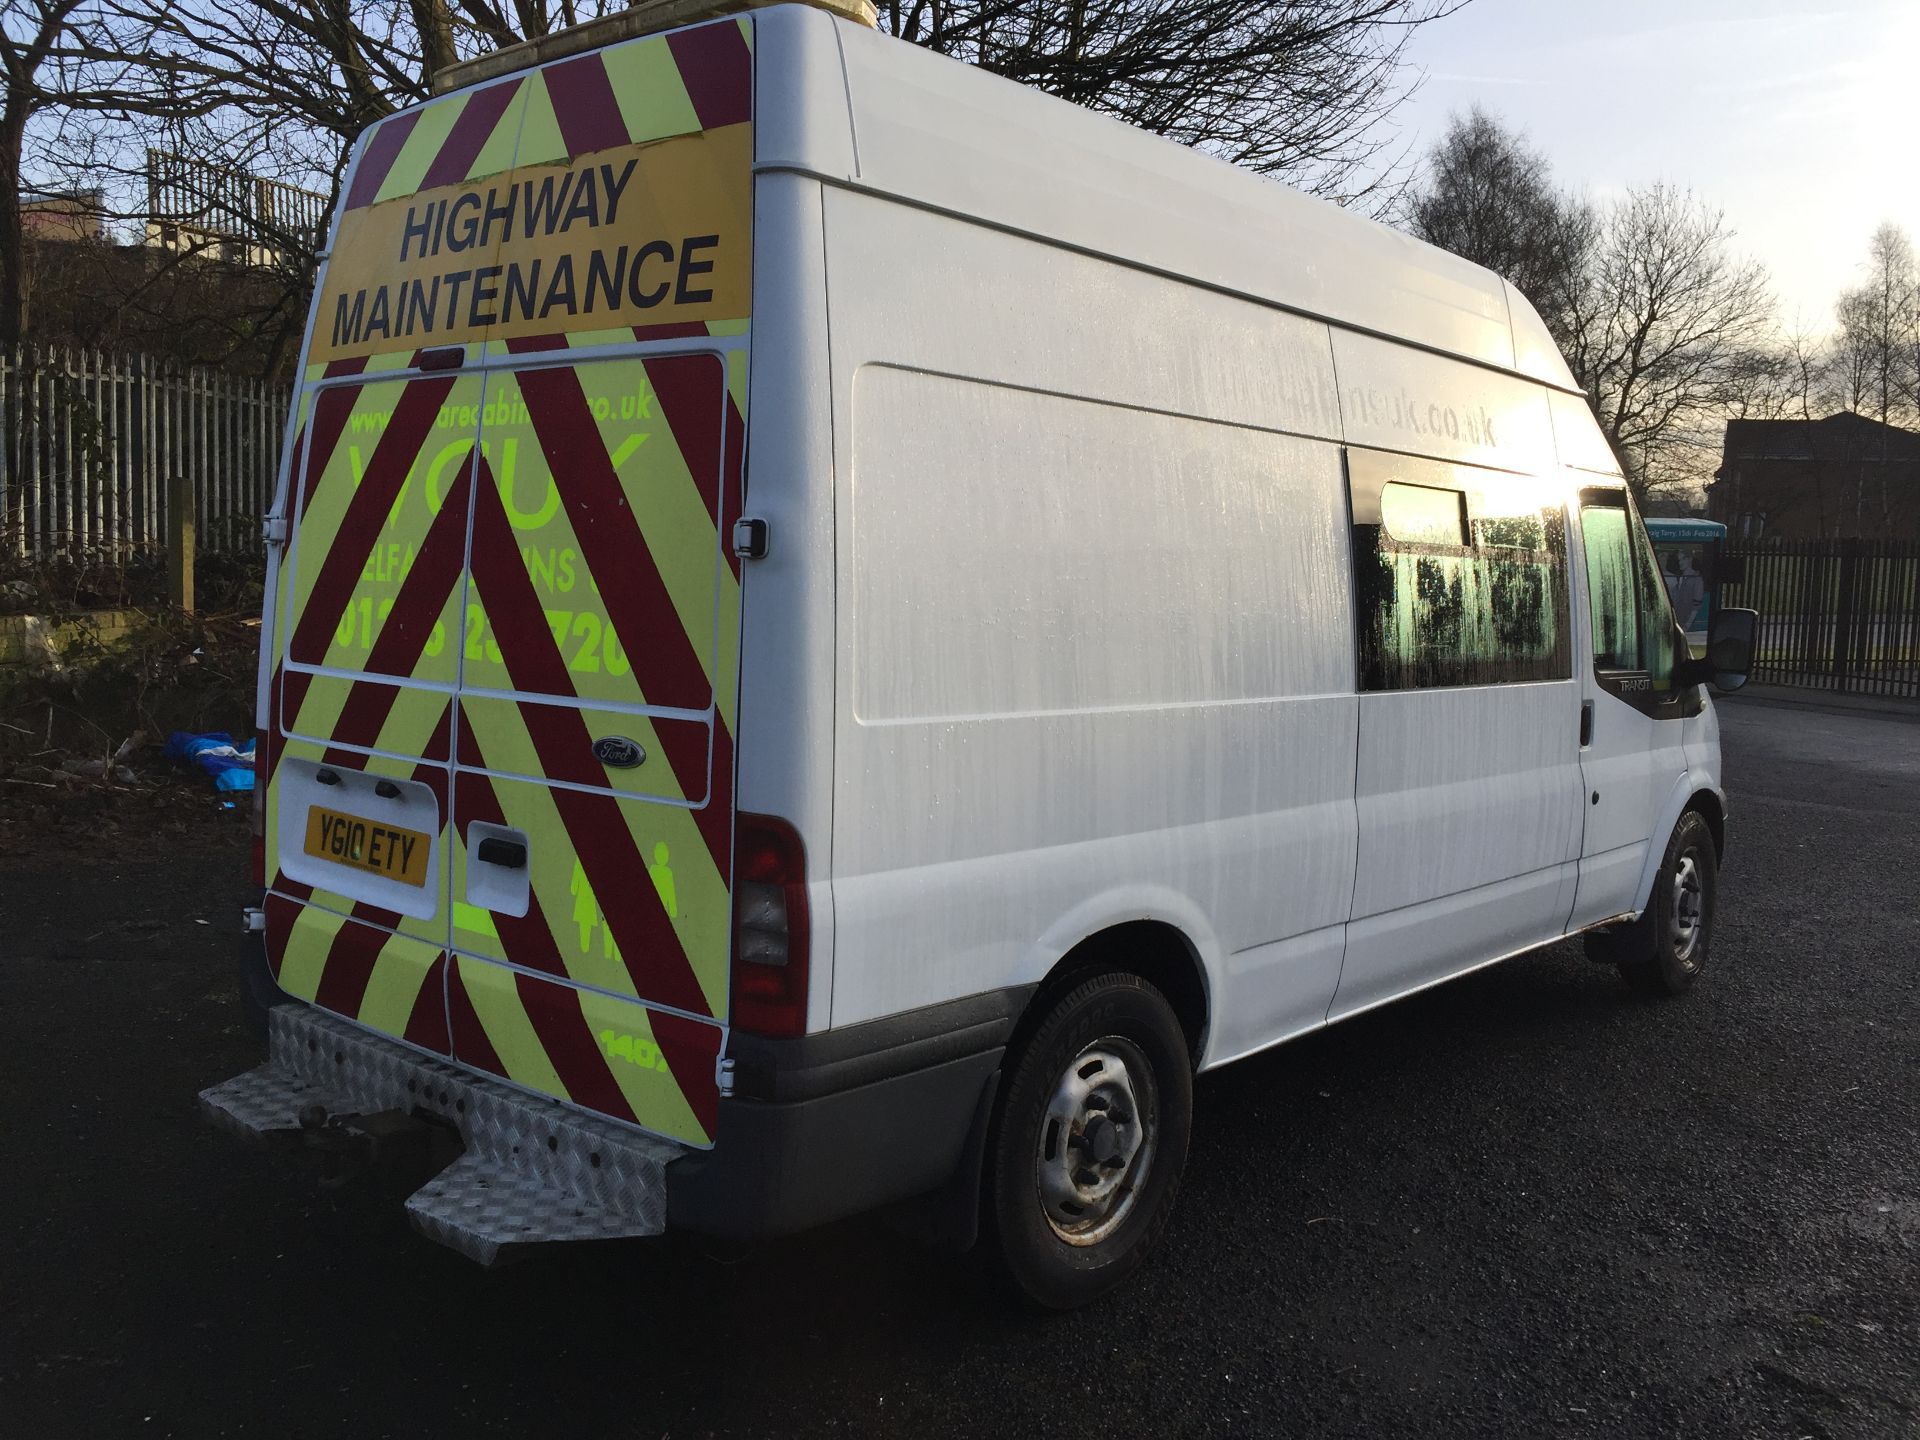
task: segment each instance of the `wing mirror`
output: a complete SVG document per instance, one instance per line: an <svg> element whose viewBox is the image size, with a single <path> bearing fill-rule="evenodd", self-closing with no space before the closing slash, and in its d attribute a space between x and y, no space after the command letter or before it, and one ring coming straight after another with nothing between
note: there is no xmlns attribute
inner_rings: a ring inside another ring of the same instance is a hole
<svg viewBox="0 0 1920 1440"><path fill-rule="evenodd" d="M1717 609L1713 615L1704 657L1686 659L1676 667L1676 682L1683 686L1711 683L1718 691L1733 692L1746 684L1752 669L1759 616L1756 610L1737 608Z"/></svg>

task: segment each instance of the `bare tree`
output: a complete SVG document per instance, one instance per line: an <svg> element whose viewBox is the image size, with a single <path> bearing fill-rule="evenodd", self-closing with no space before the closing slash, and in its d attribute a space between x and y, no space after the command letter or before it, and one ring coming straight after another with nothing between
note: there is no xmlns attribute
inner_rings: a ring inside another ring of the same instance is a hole
<svg viewBox="0 0 1920 1440"><path fill-rule="evenodd" d="M1415 28L1460 9L1467 0L1071 0L879 0L879 24L887 32L1123 120L1330 198L1352 200L1371 191L1386 143L1378 124L1408 94L1403 52Z"/></svg>
<svg viewBox="0 0 1920 1440"><path fill-rule="evenodd" d="M1844 406L1879 422L1880 430L1852 459L1856 470L1855 532L1864 533L1870 473L1878 479L1877 498L1882 520L1891 514L1893 497L1888 481L1891 426L1909 423L1914 417L1920 382L1912 373L1920 358L1914 335L1920 330L1920 278L1911 241L1902 228L1890 223L1879 226L1871 239L1864 283L1843 293L1835 307L1839 329L1836 343L1837 377Z"/></svg>
<svg viewBox="0 0 1920 1440"><path fill-rule="evenodd" d="M16 179L23 132L37 173L108 189L107 215L129 226L146 224L145 157L160 121L164 148L218 166L336 193L348 146L369 124L430 94L433 74L449 63L625 8L625 0L0 0L8 8L8 47L36 46L9 68L8 113L24 116L9 132ZM913 0L884 7L881 24L907 39L1339 198L1353 198L1381 182L1379 121L1408 90L1403 53L1413 29L1468 4L1466 0L1083 0L1065 8L1035 0ZM282 270L283 292L258 315L252 299L233 308L235 354L266 333L278 358L292 345L316 259L313 236L263 232L264 215L248 212L210 229L238 236ZM100 334L137 335L164 327L184 263L208 247L196 240L94 319ZM37 64L55 67L68 82L58 90L19 83ZM45 18L29 37L14 11ZM0 208L0 253L7 245L6 211Z"/></svg>
<svg viewBox="0 0 1920 1440"><path fill-rule="evenodd" d="M47 61L90 83L66 88L30 146L38 171L108 186L111 216L143 225L145 155L159 119L170 150L259 175L336 193L348 146L370 123L430 95L432 76L446 64L625 8L625 0L0 0L0 4L58 10L60 21L41 42ZM1078 0L1068 8L1031 0L913 0L884 6L881 25L908 39L1338 198L1353 198L1382 183L1380 119L1408 92L1403 51L1414 28L1459 9L1467 0ZM282 351L316 261L311 236L254 233L261 217L243 214L226 228L274 256L286 273L285 299L256 320L234 317L239 340L272 330ZM166 290L166 266L128 307ZM144 323L162 323L163 304Z"/></svg>
<svg viewBox="0 0 1920 1440"><path fill-rule="evenodd" d="M334 176L313 177L311 147L282 138L274 118L253 119L230 109L202 117L122 115L73 110L38 128L27 155L35 171L69 188L88 187L108 230L147 241L139 246L61 246L43 250L37 261L49 282L35 326L41 335L90 346L131 349L188 364L239 364L277 374L290 362L300 337ZM316 180L327 189L316 195L298 182ZM344 149L322 152L344 159Z"/></svg>
<svg viewBox="0 0 1920 1440"><path fill-rule="evenodd" d="M68 21L81 0L5 0L0 10L0 73L4 74L5 92L0 104L0 347L17 345L25 330L31 286L26 267L21 208L23 147L28 124L39 114L57 104L62 95L57 79L48 78L61 72L57 57L66 36Z"/></svg>
<svg viewBox="0 0 1920 1440"><path fill-rule="evenodd" d="M1781 389L1792 375L1775 357L1765 268L1733 253L1733 233L1722 215L1687 192L1662 184L1630 191L1624 199L1600 209L1555 186L1547 160L1495 117L1477 109L1455 118L1428 158L1426 178L1407 206L1405 222L1413 233L1500 273L1533 302L1559 346L1629 480L1638 491L1700 483L1722 419L1754 403L1756 390ZM1799 378L1810 395L1811 369Z"/></svg>
<svg viewBox="0 0 1920 1440"><path fill-rule="evenodd" d="M1378 124L1409 90L1403 51L1416 27L1461 8L1469 0L1073 0L882 0L880 25L895 35L1335 198L1351 198L1377 184L1384 138ZM615 0L87 0L89 23L76 52L93 60L142 57L152 82L176 106L223 104L310 128L339 144L391 110L425 96L434 71L450 62L624 7Z"/></svg>
<svg viewBox="0 0 1920 1440"><path fill-rule="evenodd" d="M1743 357L1739 363L1742 382L1730 402L1726 418L1811 421L1824 411L1830 394L1833 359L1832 349L1823 339L1796 322L1794 328Z"/></svg>
<svg viewBox="0 0 1920 1440"><path fill-rule="evenodd" d="M1915 334L1920 325L1920 277L1911 240L1901 227L1890 223L1879 226L1870 242L1864 283L1843 293L1836 305L1840 346L1858 381L1855 398L1865 402L1861 410L1888 425L1909 418L1915 406Z"/></svg>
<svg viewBox="0 0 1920 1440"><path fill-rule="evenodd" d="M244 357L272 371L291 359L304 319L321 233L266 205L244 203L259 185L278 182L335 196L351 141L370 123L429 95L432 76L441 66L477 52L621 8L620 0L511 0L511 24L493 0L30 0L65 10L47 61L71 79L54 99L40 108L26 138L25 157L36 175L103 193L102 216L124 233L168 218L153 214L149 153L157 150L207 174L226 172L235 183L211 191L212 203L134 275L113 255L83 280L102 303L83 314L90 343L120 343L201 363ZM216 309L191 306L210 274L203 263L236 245L250 258ZM170 330L184 306L194 309L191 335Z"/></svg>
<svg viewBox="0 0 1920 1440"><path fill-rule="evenodd" d="M1565 322L1564 352L1630 482L1640 491L1699 483L1725 414L1738 402L1750 378L1746 358L1770 339L1773 305L1765 266L1736 254L1724 215L1685 191L1658 184L1632 192L1606 212L1592 262L1581 277Z"/></svg>
<svg viewBox="0 0 1920 1440"><path fill-rule="evenodd" d="M1591 262L1599 234L1599 219L1592 205L1554 186L1547 159L1478 105L1463 116L1456 114L1428 157L1424 182L1411 194L1406 213L1407 228L1418 237L1489 268L1508 280L1534 303L1559 341L1578 281Z"/></svg>

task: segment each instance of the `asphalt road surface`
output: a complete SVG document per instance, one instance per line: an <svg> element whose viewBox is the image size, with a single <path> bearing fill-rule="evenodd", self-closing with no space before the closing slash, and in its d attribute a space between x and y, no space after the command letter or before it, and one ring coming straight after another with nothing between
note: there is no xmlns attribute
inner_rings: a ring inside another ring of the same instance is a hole
<svg viewBox="0 0 1920 1440"><path fill-rule="evenodd" d="M229 986L229 930L242 899L243 853L8 868L0 886L0 1436L691 1436L708 1434L1133 1435L1158 1434L1916 1436L1920 1422L1920 723L1731 702L1723 707L1733 829L1712 972L1680 1002L1638 1002L1569 944L1487 971L1201 1080L1193 1149L1169 1243L1129 1291L1089 1312L1044 1320L1009 1311L975 1270L863 1221L741 1255L675 1237L484 1272L412 1235L392 1192L324 1192L199 1121L194 1093L256 1061Z"/></svg>

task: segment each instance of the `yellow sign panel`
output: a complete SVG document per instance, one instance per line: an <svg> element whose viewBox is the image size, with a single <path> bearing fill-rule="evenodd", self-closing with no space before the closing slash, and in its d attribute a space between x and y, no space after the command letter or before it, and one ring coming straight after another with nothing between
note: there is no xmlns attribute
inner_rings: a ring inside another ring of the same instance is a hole
<svg viewBox="0 0 1920 1440"><path fill-rule="evenodd" d="M407 828L386 825L315 806L309 810L304 849L309 856L338 863L411 885L425 886L431 842L429 835Z"/></svg>
<svg viewBox="0 0 1920 1440"><path fill-rule="evenodd" d="M628 326L746 319L751 310L751 125L738 125L584 155L565 165L538 165L393 199L343 215L315 321L309 364L398 350Z"/></svg>

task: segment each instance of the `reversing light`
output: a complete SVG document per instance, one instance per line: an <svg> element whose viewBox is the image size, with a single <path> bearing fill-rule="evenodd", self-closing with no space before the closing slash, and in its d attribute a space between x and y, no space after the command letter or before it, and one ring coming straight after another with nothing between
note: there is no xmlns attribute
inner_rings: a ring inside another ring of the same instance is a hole
<svg viewBox="0 0 1920 1440"><path fill-rule="evenodd" d="M805 878L804 846L790 823L774 817L743 813L736 816L731 1024L743 1030L767 1036L794 1036L806 1033L810 926Z"/></svg>

